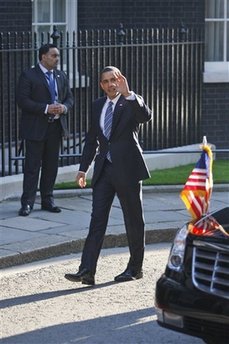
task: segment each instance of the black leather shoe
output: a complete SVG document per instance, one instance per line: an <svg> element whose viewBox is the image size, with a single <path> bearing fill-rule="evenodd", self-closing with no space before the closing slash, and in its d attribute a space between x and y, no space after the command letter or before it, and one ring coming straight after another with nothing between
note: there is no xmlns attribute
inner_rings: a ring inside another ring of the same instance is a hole
<svg viewBox="0 0 229 344"><path fill-rule="evenodd" d="M23 205L20 209L18 213L19 216L28 216L30 213L32 209L30 206L31 205L26 204L28 205Z"/></svg>
<svg viewBox="0 0 229 344"><path fill-rule="evenodd" d="M95 283L94 275L88 270L86 269L81 269L83 270L79 270L76 274L65 274L65 278L70 281L73 282L82 282L82 284L90 285L94 285Z"/></svg>
<svg viewBox="0 0 229 344"><path fill-rule="evenodd" d="M114 279L117 282L123 282L130 281L142 278L143 276L143 272L142 270L135 272L127 268L124 272L116 276Z"/></svg>
<svg viewBox="0 0 229 344"><path fill-rule="evenodd" d="M54 205L43 205L42 204L41 209L44 210L54 213L60 213L61 211L62 210L58 207Z"/></svg>

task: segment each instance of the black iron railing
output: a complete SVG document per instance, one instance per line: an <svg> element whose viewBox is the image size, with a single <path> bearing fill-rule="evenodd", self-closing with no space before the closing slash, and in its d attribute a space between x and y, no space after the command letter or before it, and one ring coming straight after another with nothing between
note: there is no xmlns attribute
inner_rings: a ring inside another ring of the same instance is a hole
<svg viewBox="0 0 229 344"><path fill-rule="evenodd" d="M0 33L0 74L1 150L1 175L3 176L21 173L23 169L24 146L19 156L20 139L19 134L19 128L20 112L15 101L16 84L21 71L37 63L37 52L40 44L55 41L61 53L60 68L66 72L69 78L75 101L73 109L69 117L69 130L71 134L69 139L63 140L60 157L60 166L70 165L78 162L82 152L85 134L90 124L90 107L93 100L102 94L99 85L99 74L104 65L115 65L127 76L131 89L142 95L154 113L152 121L142 126L140 134L140 141L144 151L156 151L160 149L192 144L201 141L200 132L202 89L203 47L201 32L193 29L186 30L176 29L131 29L125 30L121 27L117 30L111 30L79 31L78 33L56 34L52 37L48 34L43 34L39 37L30 33Z"/></svg>

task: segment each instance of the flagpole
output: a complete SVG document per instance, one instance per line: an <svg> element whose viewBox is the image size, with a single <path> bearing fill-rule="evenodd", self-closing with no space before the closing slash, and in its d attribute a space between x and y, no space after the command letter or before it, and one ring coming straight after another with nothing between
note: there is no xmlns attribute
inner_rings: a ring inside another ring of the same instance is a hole
<svg viewBox="0 0 229 344"><path fill-rule="evenodd" d="M207 140L206 136L203 136L202 146L203 144L203 146L207 145Z"/></svg>
<svg viewBox="0 0 229 344"><path fill-rule="evenodd" d="M203 216L205 213L206 215L208 211L210 206L210 201L212 193L213 184L212 179L212 154L210 145L208 145L207 138L206 136L203 136L202 144L202 148L208 156L210 161L211 167L210 165L209 171L211 171L210 174L206 180L206 183L208 183L208 187L206 184L206 189L208 189L206 196L205 210Z"/></svg>

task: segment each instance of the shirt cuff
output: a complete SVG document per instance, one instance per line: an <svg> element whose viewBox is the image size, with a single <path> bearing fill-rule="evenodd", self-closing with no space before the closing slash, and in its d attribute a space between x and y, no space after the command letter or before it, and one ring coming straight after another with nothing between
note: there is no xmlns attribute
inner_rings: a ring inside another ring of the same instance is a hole
<svg viewBox="0 0 229 344"><path fill-rule="evenodd" d="M125 98L125 99L130 100L135 100L136 98L136 96L134 92L132 91L129 92L132 94L126 97Z"/></svg>
<svg viewBox="0 0 229 344"><path fill-rule="evenodd" d="M62 113L67 114L68 110L66 106L63 104L64 108L64 112Z"/></svg>

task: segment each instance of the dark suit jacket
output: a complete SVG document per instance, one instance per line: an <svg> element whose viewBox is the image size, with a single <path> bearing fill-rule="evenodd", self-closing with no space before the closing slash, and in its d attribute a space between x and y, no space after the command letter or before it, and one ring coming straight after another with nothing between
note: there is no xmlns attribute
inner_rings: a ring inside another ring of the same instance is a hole
<svg viewBox="0 0 229 344"><path fill-rule="evenodd" d="M140 124L150 120L152 115L151 111L145 104L141 96L136 96L136 100L128 100L121 96L116 105L114 111L113 120L110 138L109 140L104 136L100 126L100 116L107 97L98 98L92 105L92 123L87 135L80 166L80 171L86 172L95 156L95 161L94 172L92 180L92 186L96 183L101 173L108 149L110 150L115 178L117 178L125 184L129 182L130 183L149 178L150 175L142 155L142 150L138 141L138 135L140 127Z"/></svg>
<svg viewBox="0 0 229 344"><path fill-rule="evenodd" d="M51 104L51 96L46 78L38 64L35 67L23 72L19 79L17 91L17 102L22 111L22 117L20 125L20 135L22 139L41 140L44 138L48 125L48 116L44 113L47 104ZM68 110L73 106L73 99L68 80L66 75L63 71L55 70L54 73L56 79L58 91L58 100L67 107ZM68 136L67 125L67 115L60 115L60 119L64 136Z"/></svg>

